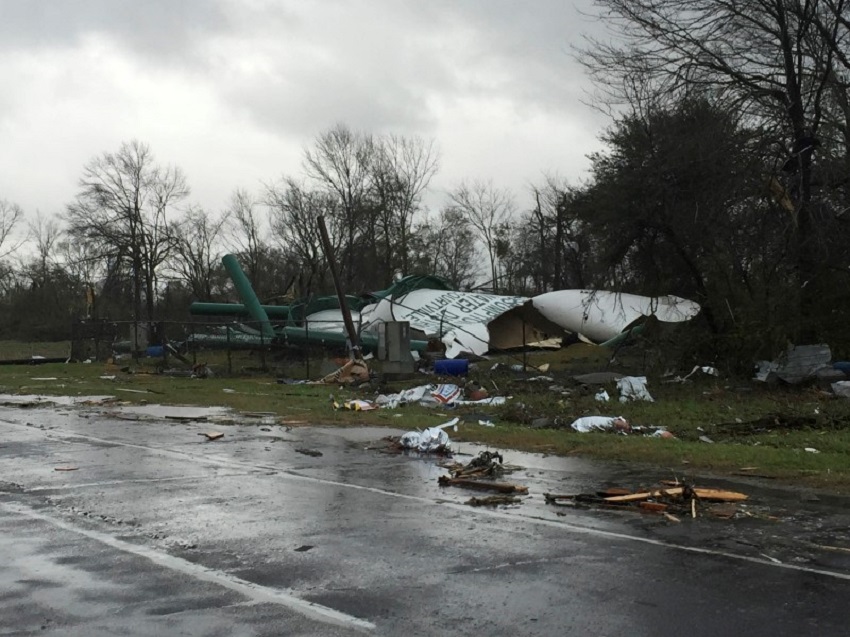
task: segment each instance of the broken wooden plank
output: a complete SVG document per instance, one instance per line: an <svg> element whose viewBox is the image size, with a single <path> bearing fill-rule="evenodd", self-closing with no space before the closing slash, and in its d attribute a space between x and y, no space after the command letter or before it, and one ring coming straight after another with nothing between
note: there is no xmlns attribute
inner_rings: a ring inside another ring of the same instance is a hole
<svg viewBox="0 0 850 637"><path fill-rule="evenodd" d="M522 493L524 494L528 492L528 487L507 483L489 482L460 478L452 478L448 476L440 476L438 483L442 486L455 486L472 489L497 491L501 493Z"/></svg>
<svg viewBox="0 0 850 637"><path fill-rule="evenodd" d="M710 488L701 488L695 487L693 490L696 495L701 499L713 501L719 501L734 502L747 500L749 496L742 493Z"/></svg>
<svg viewBox="0 0 850 637"><path fill-rule="evenodd" d="M618 503L624 503L637 502L657 498L682 496L684 491L684 487L674 487L676 488L661 489L636 493L627 495L606 497L604 501ZM693 492L698 498L711 501L725 501L730 502L743 501L749 499L746 494L730 491L708 488L694 488Z"/></svg>
<svg viewBox="0 0 850 637"><path fill-rule="evenodd" d="M197 434L203 436L204 436L210 441L218 440L224 436L224 434L220 432L202 432Z"/></svg>
<svg viewBox="0 0 850 637"><path fill-rule="evenodd" d="M74 471L78 470L78 467L74 466L70 466L68 467L55 467L54 469L55 471L66 472Z"/></svg>
<svg viewBox="0 0 850 637"><path fill-rule="evenodd" d="M626 503L644 501L653 498L679 496L683 494L683 488L679 487L677 488L661 489L618 496L613 496L604 498L606 502L621 503Z"/></svg>
<svg viewBox="0 0 850 637"><path fill-rule="evenodd" d="M625 488L614 487L610 487L602 491L599 491L598 494L601 497L608 497L628 495L634 494L632 490Z"/></svg>

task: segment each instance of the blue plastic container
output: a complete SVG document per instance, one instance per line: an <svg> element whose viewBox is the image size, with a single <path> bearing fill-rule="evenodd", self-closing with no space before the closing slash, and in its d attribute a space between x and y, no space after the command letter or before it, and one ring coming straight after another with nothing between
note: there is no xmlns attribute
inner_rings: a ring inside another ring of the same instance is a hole
<svg viewBox="0 0 850 637"><path fill-rule="evenodd" d="M839 361L834 363L833 364L833 369L838 370L842 372L846 375L850 376L850 362L846 361Z"/></svg>
<svg viewBox="0 0 850 637"><path fill-rule="evenodd" d="M164 357L164 347L160 345L161 346L150 346L146 348L145 355L148 357Z"/></svg>
<svg viewBox="0 0 850 637"><path fill-rule="evenodd" d="M437 375L456 376L467 376L469 369L469 361L466 359L446 359L436 361L434 362L434 371Z"/></svg>

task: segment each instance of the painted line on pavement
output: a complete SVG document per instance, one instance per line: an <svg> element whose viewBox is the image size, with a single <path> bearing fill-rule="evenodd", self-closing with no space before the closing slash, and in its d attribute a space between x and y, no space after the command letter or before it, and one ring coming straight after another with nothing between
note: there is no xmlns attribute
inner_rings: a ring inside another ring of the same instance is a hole
<svg viewBox="0 0 850 637"><path fill-rule="evenodd" d="M85 439L99 443L106 443L134 448L169 457L192 460L200 463L235 468L274 471L274 477L287 477L300 481L374 493L387 497L393 497L432 506L447 507L467 515L478 515L513 521L524 521L546 527L570 531L576 534L594 536L635 542L697 554L719 557L780 569L817 575L850 581L850 573L844 573L733 553L720 550L678 544L662 540L595 528L572 523L513 513L469 507L459 503L448 502L444 499L436 499L400 493L379 488L308 476L273 465L251 464L227 458L197 455L183 451L106 439L77 433L67 434L55 431L34 430L27 426L0 420L3 424L29 431L42 433L47 437Z"/></svg>
<svg viewBox="0 0 850 637"><path fill-rule="evenodd" d="M62 520L43 514L23 505L18 504L0 503L0 507L7 512L50 524L56 527L91 539L121 551L145 558L158 565L190 576L196 579L216 584L239 593L256 602L278 604L302 615L321 622L366 631L375 630L375 624L322 605L312 603L284 591L255 584L220 571L202 566L143 545L134 544L94 530L80 528Z"/></svg>

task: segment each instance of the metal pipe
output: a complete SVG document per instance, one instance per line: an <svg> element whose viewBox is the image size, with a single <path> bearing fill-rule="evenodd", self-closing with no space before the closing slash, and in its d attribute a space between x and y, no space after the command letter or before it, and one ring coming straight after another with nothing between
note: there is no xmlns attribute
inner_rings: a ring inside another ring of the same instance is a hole
<svg viewBox="0 0 850 637"><path fill-rule="evenodd" d="M223 303L201 302L196 301L191 304L189 310L191 315L212 316L251 316L250 312L246 305L238 303ZM260 305L269 318L273 318L287 320L290 318L290 306Z"/></svg>
<svg viewBox="0 0 850 637"><path fill-rule="evenodd" d="M241 268L235 256L229 253L222 258L222 263L230 276L245 306L248 310L250 315L259 325L260 329L264 336L271 339L275 334L269 321L268 315L262 306L248 279Z"/></svg>

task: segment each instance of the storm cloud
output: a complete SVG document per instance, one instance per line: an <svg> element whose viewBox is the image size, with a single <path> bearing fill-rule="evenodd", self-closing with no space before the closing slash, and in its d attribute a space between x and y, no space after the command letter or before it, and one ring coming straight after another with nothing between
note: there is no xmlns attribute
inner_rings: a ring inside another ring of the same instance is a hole
<svg viewBox="0 0 850 637"><path fill-rule="evenodd" d="M371 0L298 2L263 0L28 0L0 0L0 136L0 197L19 203L28 212L56 213L72 198L84 163L134 137L150 144L160 162L182 166L193 188L192 200L212 209L221 208L234 187L258 190L261 184L283 175L300 175L303 150L317 134L339 123L367 132L412 135L435 140L441 152L441 166L429 201L438 202L440 192L467 178L484 178L519 192L544 173L556 173L577 182L588 166L587 154L599 148L597 137L606 121L584 103L589 85L570 49L594 23L580 12L590 12L590 0L568 3L547 0L533 3Z"/></svg>

